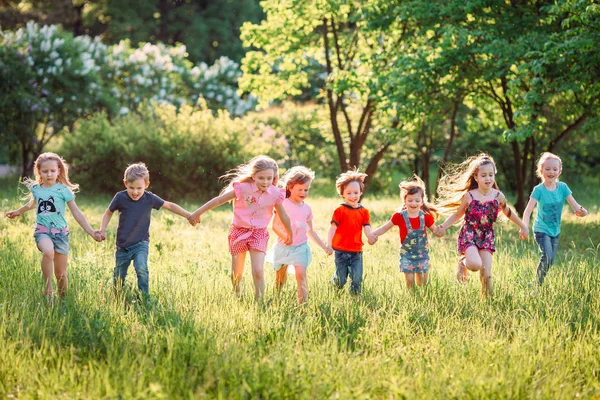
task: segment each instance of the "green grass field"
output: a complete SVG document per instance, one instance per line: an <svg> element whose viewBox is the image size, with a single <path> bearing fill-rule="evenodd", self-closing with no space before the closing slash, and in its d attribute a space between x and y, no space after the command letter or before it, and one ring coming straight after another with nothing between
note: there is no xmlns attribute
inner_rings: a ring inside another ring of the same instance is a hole
<svg viewBox="0 0 600 400"><path fill-rule="evenodd" d="M481 300L478 275L471 274L469 284L461 287L455 280L457 226L444 239L431 238L432 273L429 286L409 294L397 266L399 241L396 228L381 238L377 245L365 247L364 294L355 302L346 290L338 294L328 283L334 270L333 259L313 245L314 258L308 272L310 294L307 306L297 308L294 277L290 277L281 297L264 306L253 301L252 281L247 264L241 301L231 294L226 235L231 218L230 205L204 215L202 226L192 227L185 220L164 210L152 214L150 262L152 304L142 307L130 291L124 300L115 298L112 289L113 250L117 216L110 223L108 240L98 245L71 218L70 290L66 301L49 308L42 296L40 257L31 234L36 214L32 211L14 221L3 217L4 213L21 205L13 182L0 191L2 213L0 227L0 398L136 399L141 398L342 398L516 398L557 399L600 397L600 276L599 267L600 216L596 194L578 200L592 212L586 219L575 218L566 205L559 256L543 287L532 293L538 254L534 240L519 241L516 226L507 221L496 225L498 251L494 257L495 296ZM331 214L339 201L335 198L309 198L317 230L324 238ZM90 198L83 193L78 196L77 203L92 225L96 228L111 197ZM366 199L363 204L371 210L374 227L386 221L398 204L397 199ZM267 299L273 298L274 272L266 263ZM135 274L131 266L128 284L134 284ZM191 209L200 204L182 204Z"/></svg>

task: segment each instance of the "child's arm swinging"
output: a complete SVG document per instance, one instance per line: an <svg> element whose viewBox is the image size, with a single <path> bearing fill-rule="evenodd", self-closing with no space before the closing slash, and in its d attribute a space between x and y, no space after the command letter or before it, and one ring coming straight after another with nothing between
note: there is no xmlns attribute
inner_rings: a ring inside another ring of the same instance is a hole
<svg viewBox="0 0 600 400"><path fill-rule="evenodd" d="M275 207L278 216L285 229L287 232L287 236L284 240L286 245L291 245L293 241L293 234L290 219L282 203L275 205Z"/></svg>
<svg viewBox="0 0 600 400"><path fill-rule="evenodd" d="M307 228L307 233L310 238L316 243L325 251L327 255L331 255L333 252L332 248L322 241L316 232L313 227L312 220L307 222L308 230Z"/></svg>
<svg viewBox="0 0 600 400"><path fill-rule="evenodd" d="M469 202L468 197L466 192L461 201L461 203L457 210L450 216L442 224L437 227L439 237L440 236L444 236L447 229L461 218L463 217L468 206Z"/></svg>
<svg viewBox="0 0 600 400"><path fill-rule="evenodd" d="M516 213L511 210L511 208L507 204L507 202L505 197L501 192L498 197L498 201L501 209L507 218L520 227L519 236L523 239L527 238L529 233L529 229L521 220Z"/></svg>
<svg viewBox="0 0 600 400"><path fill-rule="evenodd" d="M112 217L113 213L109 208L107 208L104 214L101 222L101 226L99 231L101 236L102 240L106 239L106 229Z"/></svg>
<svg viewBox="0 0 600 400"><path fill-rule="evenodd" d="M173 213L181 216L187 219L189 219L191 215L188 211L184 209L180 206L178 204L166 201L165 201L162 207Z"/></svg>
<svg viewBox="0 0 600 400"><path fill-rule="evenodd" d="M529 229L530 219L534 209L537 204L537 200L535 198L531 197L530 197L529 201L523 214L523 224L527 227L527 231L526 232L522 232L522 238L527 240L529 232L528 229Z"/></svg>
<svg viewBox="0 0 600 400"><path fill-rule="evenodd" d="M67 205L77 223L95 240L99 242L103 240L100 232L94 230L90 225L83 214L79 209L74 200L67 201Z"/></svg>
<svg viewBox="0 0 600 400"><path fill-rule="evenodd" d="M13 219L21 215L26 212L36 208L36 203L34 199L32 198L28 203L19 208L19 209L8 212L5 214L7 218Z"/></svg>
<svg viewBox="0 0 600 400"><path fill-rule="evenodd" d="M392 221L390 219L389 221L372 232L374 239L373 241L369 240L369 245L374 245L377 241L379 236L383 235L384 234L390 230L394 225Z"/></svg>
<svg viewBox="0 0 600 400"><path fill-rule="evenodd" d="M235 197L235 190L229 190L221 195L214 198L207 202L203 205L194 211L188 218L191 225L195 225L201 222L201 215L207 211L220 206L234 199Z"/></svg>
<svg viewBox="0 0 600 400"><path fill-rule="evenodd" d="M588 211L576 201L572 195L567 196L567 201L573 210L576 216L580 217L584 217L588 215Z"/></svg>

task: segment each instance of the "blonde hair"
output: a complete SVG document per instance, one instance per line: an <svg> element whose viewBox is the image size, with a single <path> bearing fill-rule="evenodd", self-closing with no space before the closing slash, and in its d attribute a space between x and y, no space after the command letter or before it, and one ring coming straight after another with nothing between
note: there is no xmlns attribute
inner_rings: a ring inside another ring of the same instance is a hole
<svg viewBox="0 0 600 400"><path fill-rule="evenodd" d="M139 179L143 179L147 184L149 181L149 172L146 165L142 162L128 165L124 173L124 180L127 182L131 182L135 181Z"/></svg>
<svg viewBox="0 0 600 400"><path fill-rule="evenodd" d="M219 179L229 182L228 186L223 189L221 193L222 194L230 190L235 182L254 182L253 176L260 171L272 169L274 173L273 185L277 185L279 178L279 169L275 160L265 155L260 155L253 158L247 163L241 165L222 176Z"/></svg>
<svg viewBox="0 0 600 400"><path fill-rule="evenodd" d="M286 191L286 198L291 196L291 189L297 184L304 184L312 181L315 177L315 173L310 169L304 166L295 166L290 169L286 172L282 178L282 181L285 187Z"/></svg>
<svg viewBox="0 0 600 400"><path fill-rule="evenodd" d="M408 180L404 181L399 184L401 198L403 205L400 210L406 210L406 197L409 195L414 195L420 192L423 202L421 209L425 212L431 214L435 220L438 217L437 208L428 202L425 185L421 178L414 174L412 180Z"/></svg>
<svg viewBox="0 0 600 400"><path fill-rule="evenodd" d="M538 161L536 175L541 179L543 179L542 168L543 168L543 164L547 161L553 159L558 161L560 165L560 171L562 171L562 161L560 157L552 153L548 152L543 152L545 153L542 153Z"/></svg>
<svg viewBox="0 0 600 400"><path fill-rule="evenodd" d="M35 184L42 184L43 181L40 170L42 164L48 161L56 161L59 171L57 179L57 182L62 184L70 189L74 193L79 191L79 185L70 182L68 173L69 167L65 160L61 157L54 153L48 152L39 155L34 164L34 170L35 180L26 177L23 182L28 188Z"/></svg>
<svg viewBox="0 0 600 400"><path fill-rule="evenodd" d="M362 194L364 187L364 180L367 176L367 174L358 172L358 169L354 169L341 174L336 181L336 187L338 192L340 196L343 196L343 192L348 184L352 182L358 182Z"/></svg>
<svg viewBox="0 0 600 400"><path fill-rule="evenodd" d="M445 175L441 178L438 192L440 200L437 205L438 211L443 214L451 214L459 208L462 202L462 199L467 192L478 188L476 176L482 166L488 165L492 165L495 173L497 172L495 163L492 157L485 153L480 153L479 155L470 157L459 165L450 167ZM498 189L497 183L494 180L493 188Z"/></svg>

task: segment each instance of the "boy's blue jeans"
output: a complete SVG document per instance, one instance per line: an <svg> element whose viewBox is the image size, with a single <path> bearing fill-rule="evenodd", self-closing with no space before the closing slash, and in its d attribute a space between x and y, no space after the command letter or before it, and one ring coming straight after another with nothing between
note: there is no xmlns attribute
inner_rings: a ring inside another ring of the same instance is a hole
<svg viewBox="0 0 600 400"><path fill-rule="evenodd" d="M535 239L539 247L541 254L540 260L537 269L537 280L539 285L543 284L545 278L551 265L553 265L556 257L559 241L560 234L555 237L549 236L548 234L541 232L535 232Z"/></svg>
<svg viewBox="0 0 600 400"><path fill-rule="evenodd" d="M115 287L118 287L124 284L131 261L133 262L137 277L138 285L139 290L145 295L149 295L149 282L148 259L148 253L149 243L146 241L142 241L126 248L118 246L115 255L116 261L116 265L114 269L113 280Z"/></svg>
<svg viewBox="0 0 600 400"><path fill-rule="evenodd" d="M363 277L363 252L347 252L335 250L335 256L336 272L332 279L332 283L339 289L343 288L346 283L349 275L351 280L350 291L353 294L361 294L361 289Z"/></svg>

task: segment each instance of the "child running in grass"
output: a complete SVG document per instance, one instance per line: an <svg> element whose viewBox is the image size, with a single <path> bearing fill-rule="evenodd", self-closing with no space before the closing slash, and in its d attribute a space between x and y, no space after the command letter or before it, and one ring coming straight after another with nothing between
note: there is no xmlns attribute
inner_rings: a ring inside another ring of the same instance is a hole
<svg viewBox="0 0 600 400"><path fill-rule="evenodd" d="M335 251L335 260L336 270L332 280L333 286L342 290L349 276L351 280L350 293L356 298L361 293L363 277L363 248L362 233L363 229L369 242L374 243L376 239L372 234L369 211L359 203L364 190L364 180L367 175L356 170L352 170L340 175L336 182L336 189L344 201L334 212L328 234L327 245Z"/></svg>
<svg viewBox="0 0 600 400"><path fill-rule="evenodd" d="M144 163L136 163L128 166L124 173L123 183L127 189L117 193L109 205L103 216L100 231L103 241L106 237L106 229L115 211L119 211L119 220L117 229L115 258L116 264L113 273L113 281L116 289L121 289L125 282L129 267L132 261L136 272L138 288L147 301L149 297L149 271L148 267L149 233L152 209L164 208L187 219L191 214L178 205L164 200L151 192L146 190L150 184L149 171Z"/></svg>
<svg viewBox="0 0 600 400"><path fill-rule="evenodd" d="M528 228L508 206L504 195L499 190L495 180L496 170L495 161L488 155L483 153L468 159L442 178L438 191L441 199L437 207L440 213L453 213L444 223L439 226L440 234L444 234L445 230L464 216L464 223L459 233L458 244L459 259L457 277L460 283L467 283L468 270L480 272L481 288L483 296L491 295L493 290L492 275L492 256L495 251L495 240L493 226L500 210L513 222L520 227L519 235L523 238L528 235Z"/></svg>
<svg viewBox="0 0 600 400"><path fill-rule="evenodd" d="M70 182L68 171L68 165L65 160L56 154L47 152L40 155L35 161L34 168L35 180L27 179L23 183L28 187L31 193L31 200L25 205L16 210L6 213L7 217L12 219L26 212L35 208L37 212L34 236L37 246L42 254L41 266L45 285L44 294L51 305L54 301L54 291L52 279L53 271L56 278L60 298L65 299L68 286L68 279L67 272L69 245L69 230L65 217L65 210L67 206L80 226L97 241L101 241L100 233L93 230L77 206L74 199L74 193L79 190L79 185Z"/></svg>
<svg viewBox="0 0 600 400"><path fill-rule="evenodd" d="M308 242L308 236L316 243L329 255L333 252L320 238L314 230L312 222L313 216L311 208L305 201L308 196L312 180L315 175L313 171L303 166L296 166L287 171L282 179L286 192L286 197L282 204L290 217L294 240L290 245L286 245L287 233L281 220L276 212L273 222L273 230L279 236L269 255L276 272L276 289L279 293L286 281L288 265L294 265L295 275L298 287L297 292L298 301L300 305L306 302L308 298L308 285L306 271L312 259L312 254Z"/></svg>
<svg viewBox="0 0 600 400"><path fill-rule="evenodd" d="M523 216L523 223L528 227L533 209L538 205L536 217L533 226L534 233L541 255L537 268L537 284L542 285L549 269L554 263L558 248L561 224L562 212L565 200L569 203L576 216L584 217L588 214L587 210L576 201L566 183L559 181L559 177L562 172L562 160L554 154L545 151L541 156L537 164L537 174L541 181L533 190Z"/></svg>
<svg viewBox="0 0 600 400"><path fill-rule="evenodd" d="M246 164L241 165L223 177L230 180L230 184L219 195L198 208L189 218L189 222L193 225L200 223L202 214L227 202L233 200L233 221L228 235L229 249L232 259L231 279L235 293L239 296L241 292L241 283L246 255L250 253L252 272L254 283L256 300L263 301L265 288L263 267L269 238L269 234L267 228L273 216L274 207L288 234L284 244L289 245L295 242L289 217L282 203L285 198L285 191L276 187L279 176L278 165L272 158L262 155L252 159Z"/></svg>
<svg viewBox="0 0 600 400"><path fill-rule="evenodd" d="M377 229L372 233L376 240L380 236L388 231L395 225L399 227L401 247L400 252L400 271L404 273L408 290L414 289L415 279L418 286L426 285L428 281L428 274L430 265L429 246L426 228L430 229L435 235L440 235L438 228L434 226L437 215L436 208L428 203L424 183L416 174L412 180L401 182L399 186L401 199L403 204L400 210L394 214L388 222Z"/></svg>

